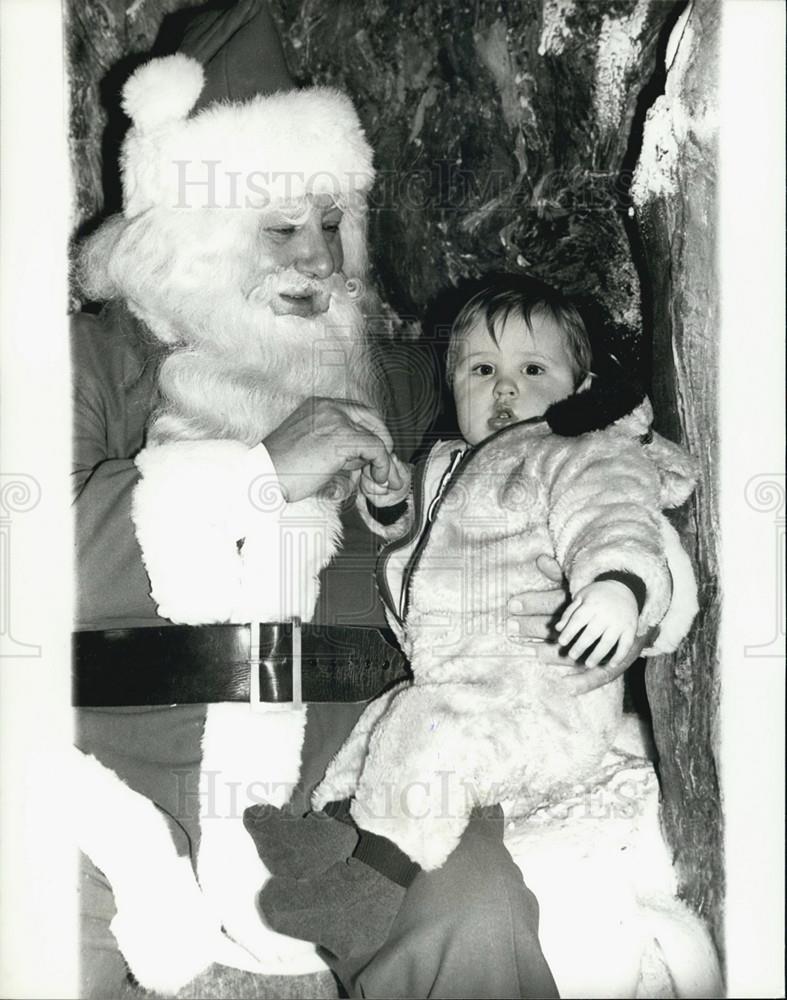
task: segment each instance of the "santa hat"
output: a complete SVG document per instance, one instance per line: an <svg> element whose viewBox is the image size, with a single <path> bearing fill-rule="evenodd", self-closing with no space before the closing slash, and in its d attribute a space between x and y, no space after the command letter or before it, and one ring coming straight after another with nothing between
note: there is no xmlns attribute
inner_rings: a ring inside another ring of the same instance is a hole
<svg viewBox="0 0 787 1000"><path fill-rule="evenodd" d="M265 0L242 0L228 10L203 14L191 28L178 54L153 60L137 69L123 88L123 107L133 123L121 151L125 216L131 218L151 208L260 208L277 200L294 201L308 194L327 194L342 200L356 193L365 195L373 181L372 152L350 98L329 86L294 90Z"/></svg>

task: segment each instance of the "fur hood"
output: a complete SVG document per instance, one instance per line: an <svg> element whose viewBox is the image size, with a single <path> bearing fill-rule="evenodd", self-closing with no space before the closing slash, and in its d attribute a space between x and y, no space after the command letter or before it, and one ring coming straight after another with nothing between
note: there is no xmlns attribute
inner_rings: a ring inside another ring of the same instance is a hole
<svg viewBox="0 0 787 1000"><path fill-rule="evenodd" d="M648 456L658 471L661 485L661 503L664 508L674 508L684 504L696 486L698 464L684 449L652 430L653 408L644 391L635 383L613 374L602 378L594 378L589 389L578 393L552 405L543 418L554 433L562 436L573 437L613 426L628 436L639 438Z"/></svg>

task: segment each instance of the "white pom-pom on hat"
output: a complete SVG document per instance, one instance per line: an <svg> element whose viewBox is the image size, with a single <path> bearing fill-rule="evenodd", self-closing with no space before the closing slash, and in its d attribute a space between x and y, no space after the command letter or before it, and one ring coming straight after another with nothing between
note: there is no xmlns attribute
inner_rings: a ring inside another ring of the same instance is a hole
<svg viewBox="0 0 787 1000"><path fill-rule="evenodd" d="M146 131L166 123L185 119L196 103L203 89L205 80L203 67L198 61L180 53L171 56L155 59L138 68L123 87L123 109L138 129Z"/></svg>

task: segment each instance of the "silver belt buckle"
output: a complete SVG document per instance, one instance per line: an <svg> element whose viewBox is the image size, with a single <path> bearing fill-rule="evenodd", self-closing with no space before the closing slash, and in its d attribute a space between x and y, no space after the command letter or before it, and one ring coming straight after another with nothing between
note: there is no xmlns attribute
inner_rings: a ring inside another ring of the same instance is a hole
<svg viewBox="0 0 787 1000"><path fill-rule="evenodd" d="M273 704L261 701L260 669L262 661L260 655L260 621L250 622L249 681L249 703L252 713L260 713L270 710ZM302 622L300 617L294 617L291 622L292 631L291 642L291 662L292 700L289 704L294 708L301 708L303 704L302 689Z"/></svg>

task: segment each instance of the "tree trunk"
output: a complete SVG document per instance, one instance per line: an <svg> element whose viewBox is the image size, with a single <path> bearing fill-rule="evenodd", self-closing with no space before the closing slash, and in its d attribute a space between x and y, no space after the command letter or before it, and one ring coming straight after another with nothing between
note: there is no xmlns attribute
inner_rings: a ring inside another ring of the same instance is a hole
<svg viewBox="0 0 787 1000"><path fill-rule="evenodd" d="M661 431L682 443L701 461L700 485L681 518L682 538L693 559L700 588L700 612L689 639L674 656L657 658L648 665L646 681L661 769L664 827L675 856L682 892L693 907L708 918L720 945L723 889L722 820L717 770L719 679L718 641L720 606L718 575L719 543L717 378L719 295L717 267L717 108L715 103L720 11L714 0L694 0L674 29L667 54L669 65L665 91L647 115L641 153L632 189L653 295L653 399Z"/></svg>

